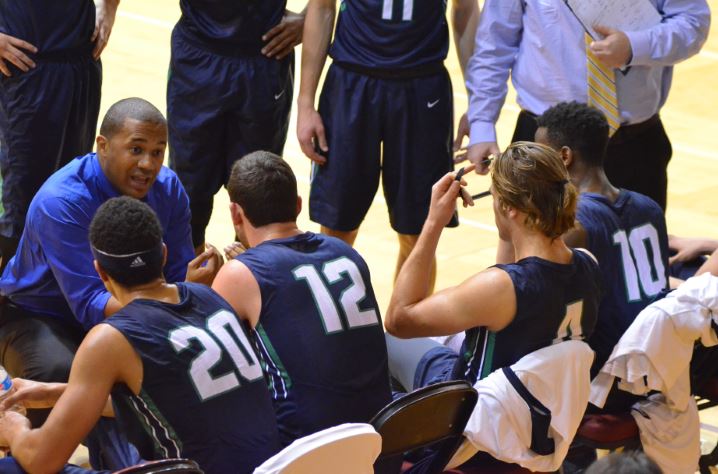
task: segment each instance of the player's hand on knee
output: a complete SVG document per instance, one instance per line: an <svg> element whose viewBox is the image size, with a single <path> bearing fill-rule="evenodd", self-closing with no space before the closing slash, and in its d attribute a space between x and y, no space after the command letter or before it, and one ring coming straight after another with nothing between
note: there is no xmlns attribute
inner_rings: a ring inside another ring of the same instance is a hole
<svg viewBox="0 0 718 474"><path fill-rule="evenodd" d="M275 26L262 36L262 40L267 42L260 52L266 56L280 60L290 54L295 46L301 43L305 16L286 10L285 14L280 23Z"/></svg>
<svg viewBox="0 0 718 474"><path fill-rule="evenodd" d="M37 48L31 44L15 37L0 33L0 72L9 78L13 75L5 61L11 63L24 72L28 72L31 68L35 68L35 63L22 50L28 51L33 53L37 53Z"/></svg>
<svg viewBox="0 0 718 474"><path fill-rule="evenodd" d="M26 417L19 413L11 411L0 414L0 447L9 447L9 439L14 435L22 431L29 430L31 427L30 421Z"/></svg>
<svg viewBox="0 0 718 474"><path fill-rule="evenodd" d="M321 117L317 111L311 107L300 107L298 111L297 128L297 136L302 152L310 159L321 165L326 164L326 158L319 151L326 154L329 150L327 143L324 126Z"/></svg>
<svg viewBox="0 0 718 474"><path fill-rule="evenodd" d="M47 383L40 382L19 378L12 379L13 389L0 404L0 412L4 412L11 409L17 405L34 409L50 408L54 406L62 392L61 386L65 384Z"/></svg>
<svg viewBox="0 0 718 474"><path fill-rule="evenodd" d="M223 259L221 254L215 247L210 244L206 244L206 250L189 262L187 269L186 281L203 284L210 287L216 275L223 263Z"/></svg>
<svg viewBox="0 0 718 474"><path fill-rule="evenodd" d="M479 142L468 147L465 159L469 160L471 164L475 166L476 172L483 175L487 174L489 169L489 165L492 157L498 155L500 151L496 142Z"/></svg>
<svg viewBox="0 0 718 474"><path fill-rule="evenodd" d="M226 260L228 261L233 259L247 250L240 242L236 241L229 245L224 248L224 255Z"/></svg>
<svg viewBox="0 0 718 474"><path fill-rule="evenodd" d="M104 1L102 2L98 2L96 8L96 18L95 27L90 41L95 44L92 55L93 54L93 59L98 60L101 54L108 42L114 24L116 11L114 8L108 8Z"/></svg>

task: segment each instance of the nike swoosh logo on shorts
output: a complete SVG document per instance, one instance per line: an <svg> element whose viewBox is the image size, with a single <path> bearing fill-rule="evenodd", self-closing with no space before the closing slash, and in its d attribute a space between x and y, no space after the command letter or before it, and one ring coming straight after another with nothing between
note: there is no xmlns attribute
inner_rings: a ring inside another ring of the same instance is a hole
<svg viewBox="0 0 718 474"><path fill-rule="evenodd" d="M279 94L275 94L274 97L275 100L277 100L284 94L285 90L282 90Z"/></svg>
<svg viewBox="0 0 718 474"><path fill-rule="evenodd" d="M432 108L441 100L439 99L433 102L427 102L427 108Z"/></svg>

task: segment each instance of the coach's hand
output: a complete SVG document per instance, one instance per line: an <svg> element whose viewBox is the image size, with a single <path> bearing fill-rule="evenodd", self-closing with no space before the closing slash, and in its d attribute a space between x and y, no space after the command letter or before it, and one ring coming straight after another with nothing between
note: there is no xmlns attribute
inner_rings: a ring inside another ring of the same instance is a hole
<svg viewBox="0 0 718 474"><path fill-rule="evenodd" d="M187 272L186 281L203 284L210 287L216 275L223 263L223 259L220 253L215 247L210 244L206 244L206 250L190 261L187 267Z"/></svg>
<svg viewBox="0 0 718 474"><path fill-rule="evenodd" d="M489 158L492 155L498 155L500 151L496 142L480 142L468 147L467 153L458 159L455 159L455 162L460 162L468 159L475 168L477 173L484 175L488 173L490 163Z"/></svg>
<svg viewBox="0 0 718 474"><path fill-rule="evenodd" d="M35 68L36 64L21 50L25 50L33 53L37 53L37 48L31 44L15 37L0 33L0 72L10 78L12 75L7 65L4 61L8 61L24 72L28 72L31 68Z"/></svg>
<svg viewBox="0 0 718 474"><path fill-rule="evenodd" d="M63 392L66 384L56 383L45 383L19 378L12 379L13 386L13 390L0 404L0 413L10 409L16 405L21 405L26 408L39 409L53 407Z"/></svg>
<svg viewBox="0 0 718 474"><path fill-rule="evenodd" d="M611 68L620 68L625 66L632 60L632 50L629 38L624 32L608 27L598 25L594 27L595 31L604 36L603 40L593 41L590 46L590 49L603 64Z"/></svg>
<svg viewBox="0 0 718 474"><path fill-rule="evenodd" d="M95 27L90 41L95 44L92 55L94 59L98 60L102 52L105 48L108 42L114 24L118 0L105 0L96 3L96 18Z"/></svg>
<svg viewBox="0 0 718 474"><path fill-rule="evenodd" d="M281 22L262 36L262 40L268 43L261 50L262 54L268 57L280 60L290 54L295 46L301 43L305 18L304 14L299 14L286 10Z"/></svg>
<svg viewBox="0 0 718 474"><path fill-rule="evenodd" d="M455 140L453 146L453 150L456 154L456 152L460 151L464 137L470 137L470 127L468 119L467 113L464 113L461 117L459 123Z"/></svg>
<svg viewBox="0 0 718 474"><path fill-rule="evenodd" d="M329 150L325 134L325 131L321 117L317 111L311 106L301 106L298 108L297 129L297 135L301 149L306 156L320 165L326 164L326 158L317 151L317 148L326 154Z"/></svg>

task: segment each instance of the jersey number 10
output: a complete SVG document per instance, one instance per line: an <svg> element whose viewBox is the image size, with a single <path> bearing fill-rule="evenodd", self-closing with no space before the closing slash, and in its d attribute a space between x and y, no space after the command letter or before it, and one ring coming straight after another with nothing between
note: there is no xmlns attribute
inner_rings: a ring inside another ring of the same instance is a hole
<svg viewBox="0 0 718 474"><path fill-rule="evenodd" d="M401 10L401 21L411 21L413 14L413 6L414 0L395 0L397 1L402 1L403 7ZM383 20L393 20L394 0L383 0L382 17Z"/></svg>
<svg viewBox="0 0 718 474"><path fill-rule="evenodd" d="M662 260L660 245L657 230L650 224L644 224L627 232L623 230L616 232L613 236L614 245L620 245L625 281L629 302L641 300L641 287L646 297L654 296L666 287L665 267ZM648 255L648 247L650 247L652 258Z"/></svg>

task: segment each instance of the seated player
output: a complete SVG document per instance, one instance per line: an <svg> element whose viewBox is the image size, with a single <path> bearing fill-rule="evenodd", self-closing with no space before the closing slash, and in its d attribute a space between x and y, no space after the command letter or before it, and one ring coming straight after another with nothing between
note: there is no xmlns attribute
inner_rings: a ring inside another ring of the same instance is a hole
<svg viewBox="0 0 718 474"><path fill-rule="evenodd" d="M386 317L387 336L391 374L408 390L445 380L464 379L473 384L498 368L509 366L533 351L569 339L582 340L589 336L595 324L600 294L600 274L595 260L585 252L568 248L559 237L573 225L577 194L557 153L548 147L528 142L516 142L494 160L491 177L494 215L500 237L512 243L515 250L515 263L497 265L480 272L457 286L429 295L429 269L443 228L453 214L462 183L457 182L453 173L447 174L433 187L429 214L417 244L399 274ZM395 338L415 338L453 334L465 330L466 336L460 354L427 338L405 341Z"/></svg>
<svg viewBox="0 0 718 474"><path fill-rule="evenodd" d="M280 449L273 409L257 355L250 343L245 329L228 304L212 290L203 285L188 283L167 284L161 269L167 259L167 249L162 240L163 228L150 207L136 199L120 197L110 199L99 208L90 226L90 242L95 259L94 265L101 280L120 306L117 312L90 331L78 349L67 384L45 384L16 379L18 390L3 401L2 410L18 402L31 406L55 405L42 428L31 429L29 421L17 412L6 411L0 419L0 445L9 447L14 459L0 460L0 472L10 472L16 461L26 472L58 472L106 409L110 392L115 412L145 459L184 457L196 460L206 474L248 473Z"/></svg>
<svg viewBox="0 0 718 474"><path fill-rule="evenodd" d="M597 352L592 369L592 377L600 370L620 338L642 309L668 287L668 240L665 218L662 210L655 201L639 193L614 187L607 179L603 166L609 135L609 124L602 112L585 104L574 102L564 102L550 108L539 118L535 141L549 146L559 152L568 170L571 181L580 193L576 216L577 225L562 237L568 246L586 248L596 257L599 263L604 294L600 301L597 325L587 343ZM622 410L629 408L633 402L629 400L615 409ZM609 403L605 409L612 410Z"/></svg>
<svg viewBox="0 0 718 474"><path fill-rule="evenodd" d="M669 272L671 276L671 287L674 288L682 282L692 276L699 275L708 271L713 265L706 265L710 257L718 260L718 240L709 238L681 237L673 235L668 235L668 243L671 254L669 261Z"/></svg>
<svg viewBox="0 0 718 474"><path fill-rule="evenodd" d="M0 292L6 299L0 307L0 362L11 375L45 382L66 382L73 356L83 337L91 328L119 309L119 303L104 286L93 267L93 258L88 241L89 223L97 208L109 198L124 195L145 201L158 214L168 251L168 262L163 273L168 282L185 280L210 283L222 260L216 251L209 250L195 259L191 240L188 198L175 174L162 166L167 142L167 123L160 111L142 98L123 99L110 107L103 120L97 140L97 152L77 158L51 176L32 200L17 254L10 262L0 281ZM30 411L29 416L35 426L39 426L48 412Z"/></svg>
<svg viewBox="0 0 718 474"><path fill-rule="evenodd" d="M298 229L296 222L301 206L294 174L287 163L272 153L260 151L245 156L234 164L228 185L231 218L240 241L248 250L223 266L214 281L213 288L228 301L240 317L252 325L273 398L282 443L286 445L298 438L343 422L367 422L391 400L385 343L379 312L366 263L356 251L339 239Z"/></svg>

